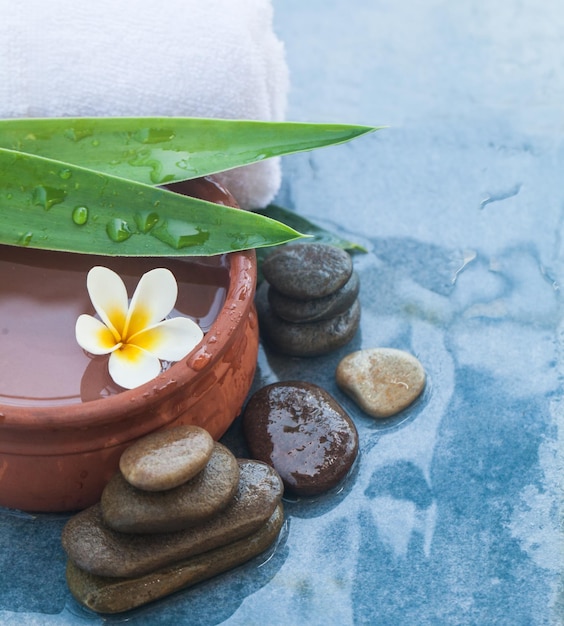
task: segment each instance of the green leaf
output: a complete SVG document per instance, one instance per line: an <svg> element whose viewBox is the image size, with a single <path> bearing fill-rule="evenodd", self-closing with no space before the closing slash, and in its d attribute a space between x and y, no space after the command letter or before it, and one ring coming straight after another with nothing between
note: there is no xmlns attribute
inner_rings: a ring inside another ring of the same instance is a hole
<svg viewBox="0 0 564 626"><path fill-rule="evenodd" d="M157 118L64 118L0 120L0 147L52 158L147 184L158 184L189 179L215 173L269 158L345 142L361 135L375 131L375 127L334 124L319 124L163 117Z"/></svg>
<svg viewBox="0 0 564 626"><path fill-rule="evenodd" d="M366 253L368 251L361 244L350 241L317 225L300 215L294 212L279 206L272 204L256 212L262 215L278 221L304 234L311 235L307 242L316 242L323 243L339 247L349 251Z"/></svg>
<svg viewBox="0 0 564 626"><path fill-rule="evenodd" d="M135 256L169 256L212 255L244 249L275 245L302 237L295 230L261 215L190 198L162 189L83 168L75 165L20 152L0 148L0 243L40 248L106 255Z"/></svg>

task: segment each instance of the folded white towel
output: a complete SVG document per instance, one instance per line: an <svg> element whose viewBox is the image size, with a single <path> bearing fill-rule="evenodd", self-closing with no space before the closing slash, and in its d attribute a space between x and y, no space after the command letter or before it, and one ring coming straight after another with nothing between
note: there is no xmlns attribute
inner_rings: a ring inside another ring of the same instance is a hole
<svg viewBox="0 0 564 626"><path fill-rule="evenodd" d="M152 0L73 2L69 0L17 0L4 5L0 22L0 117L117 116L186 116L277 121L284 119L288 86L288 74L282 42L273 33L271 0L168 0L156 3ZM249 208L264 206L272 199L280 184L280 166L278 160L269 160L221 175L223 180L242 206Z"/></svg>

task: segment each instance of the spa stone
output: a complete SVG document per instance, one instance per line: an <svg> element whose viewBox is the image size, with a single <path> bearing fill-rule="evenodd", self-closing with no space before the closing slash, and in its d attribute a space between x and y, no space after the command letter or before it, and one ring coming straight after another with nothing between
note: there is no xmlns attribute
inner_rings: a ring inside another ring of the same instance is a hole
<svg viewBox="0 0 564 626"><path fill-rule="evenodd" d="M259 290L256 301L263 337L268 345L277 352L290 356L307 357L314 357L329 353L342 347L351 341L357 332L360 323L361 309L357 298L349 310L330 319L316 322L302 323L294 323L283 320L274 313Z"/></svg>
<svg viewBox="0 0 564 626"><path fill-rule="evenodd" d="M426 379L425 370L417 358L404 351L387 348L375 348L362 350L349 354L340 361L336 371L336 381L340 388L346 393L368 414L377 418L385 418L396 414L411 405L419 396L424 388Z"/></svg>
<svg viewBox="0 0 564 626"><path fill-rule="evenodd" d="M145 575L183 560L249 537L267 523L280 501L283 493L283 485L277 473L267 464L251 460L239 460L240 478L237 491L229 505L215 517L200 524L180 531L148 535L130 534L116 531L108 527L103 518L101 505L97 504L77 514L66 523L62 535L62 543L69 559L80 569L99 576L132 578Z"/></svg>
<svg viewBox="0 0 564 626"><path fill-rule="evenodd" d="M165 491L143 491L129 484L121 474L117 473L110 481L103 491L101 502L103 519L107 526L117 531L131 533L157 533L178 531L209 519L223 510L231 501L237 489L239 478L239 466L233 454L223 444L215 443L211 456L205 467L194 477L182 485Z"/></svg>
<svg viewBox="0 0 564 626"><path fill-rule="evenodd" d="M134 578L117 578L103 577L91 574L79 568L70 559L67 563L66 577L69 588L72 594L80 603L94 611L101 613L115 614L133 609L205 580L236 567L266 551L276 540L283 526L284 518L282 504L279 503L268 521L254 533L237 541L189 558L171 566Z"/></svg>
<svg viewBox="0 0 564 626"><path fill-rule="evenodd" d="M131 485L146 491L159 491L171 489L188 481L202 470L210 458L214 445L213 438L206 430L198 426L186 425L155 432L144 437L128 448L120 458L120 469L124 477Z"/></svg>
<svg viewBox="0 0 564 626"><path fill-rule="evenodd" d="M279 292L289 297L304 300L325 297L332 294L345 285L351 276L353 270L351 257L347 252L334 246L320 243L290 244L279 247L267 256L263 263L262 270L267 281Z"/></svg>
<svg viewBox="0 0 564 626"><path fill-rule="evenodd" d="M326 492L340 483L348 473L358 453L358 435L354 423L333 397L322 388L306 382L280 382L263 387L252 396L243 413L243 427L246 440L252 456L273 466L281 477L287 490L297 495L309 496Z"/></svg>
<svg viewBox="0 0 564 626"><path fill-rule="evenodd" d="M358 297L360 285L358 274L354 271L350 278L344 286L328 296L306 300L300 300L288 297L270 286L268 290L268 301L273 312L279 317L286 321L296 323L308 323L327 320L348 311Z"/></svg>

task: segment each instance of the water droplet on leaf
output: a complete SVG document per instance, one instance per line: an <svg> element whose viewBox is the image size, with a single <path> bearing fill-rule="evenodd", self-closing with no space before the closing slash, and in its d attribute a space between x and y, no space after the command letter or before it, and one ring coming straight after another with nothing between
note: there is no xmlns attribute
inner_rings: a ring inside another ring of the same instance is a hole
<svg viewBox="0 0 564 626"><path fill-rule="evenodd" d="M152 184L164 184L173 180L175 175L168 170L169 166L168 162L166 162L165 151L161 150L144 148L133 152L131 157L127 162L134 167L145 167L150 168L149 176Z"/></svg>
<svg viewBox="0 0 564 626"><path fill-rule="evenodd" d="M115 218L106 224L106 231L108 236L112 241L117 242L122 242L128 239L133 233L126 221L120 218Z"/></svg>
<svg viewBox="0 0 564 626"><path fill-rule="evenodd" d="M140 212L135 215L135 222L137 227L140 232L144 233L148 233L158 222L160 218L158 214L154 212Z"/></svg>
<svg viewBox="0 0 564 626"><path fill-rule="evenodd" d="M151 234L163 242L175 249L180 249L204 244L209 239L210 233L206 230L202 229L191 224L178 220L170 219L159 225L151 231Z"/></svg>
<svg viewBox="0 0 564 626"><path fill-rule="evenodd" d="M63 202L66 196L66 191L52 187L39 185L33 190L33 205L42 206L45 210L49 210L53 205Z"/></svg>
<svg viewBox="0 0 564 626"><path fill-rule="evenodd" d="M30 231L29 231L20 236L20 237L18 241L18 244L22 246L28 246L31 242L33 235L34 234Z"/></svg>
<svg viewBox="0 0 564 626"><path fill-rule="evenodd" d="M133 139L145 144L152 144L170 141L176 136L172 129L160 128L143 128L145 129L140 129L133 134Z"/></svg>
<svg viewBox="0 0 564 626"><path fill-rule="evenodd" d="M83 225L87 222L88 218L88 208L84 206L76 206L72 213L72 218L73 222L77 225Z"/></svg>
<svg viewBox="0 0 564 626"><path fill-rule="evenodd" d="M63 134L66 138L76 142L88 137L92 136L93 132L89 129L85 129L67 128Z"/></svg>

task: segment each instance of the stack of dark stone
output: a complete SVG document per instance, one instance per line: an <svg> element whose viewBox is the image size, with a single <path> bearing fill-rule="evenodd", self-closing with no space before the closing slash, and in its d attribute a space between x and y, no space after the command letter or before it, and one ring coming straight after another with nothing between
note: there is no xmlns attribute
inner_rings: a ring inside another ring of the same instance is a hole
<svg viewBox="0 0 564 626"><path fill-rule="evenodd" d="M276 471L266 464L258 461L236 459L226 447L214 441L206 431L193 425L154 433L140 440L125 452L120 461L120 472L115 475L104 490L101 502L71 518L63 530L62 541L68 556L67 579L70 591L78 601L93 610L103 613L116 613L134 608L228 570L265 551L276 539L282 527L284 517L281 501L284 486Z"/></svg>
<svg viewBox="0 0 564 626"><path fill-rule="evenodd" d="M257 308L263 337L269 346L281 354L304 357L322 355L342 347L350 341L357 331L360 322L359 281L358 275L354 272L350 255L340 248L320 243L305 244L289 244L276 249L263 262L262 270L265 279L257 292Z"/></svg>

